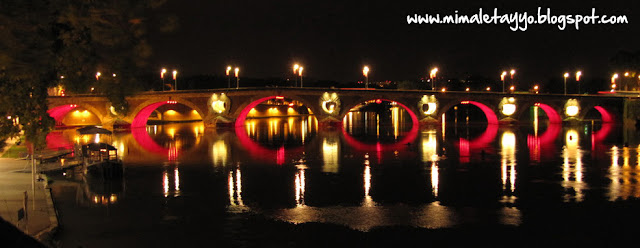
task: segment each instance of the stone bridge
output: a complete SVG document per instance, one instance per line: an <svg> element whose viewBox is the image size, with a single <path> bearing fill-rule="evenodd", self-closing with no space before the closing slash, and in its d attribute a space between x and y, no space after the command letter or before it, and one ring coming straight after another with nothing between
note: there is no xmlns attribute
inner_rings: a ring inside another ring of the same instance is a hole
<svg viewBox="0 0 640 248"><path fill-rule="evenodd" d="M406 109L414 123L438 122L442 120L442 114L454 106L461 104L473 104L482 110L490 124L509 123L521 120L531 106L537 106L545 112L549 122L554 123L583 120L589 111L593 109L599 111L602 122L613 122L631 119L635 121L635 117L627 116L627 102L638 99L613 94L603 95L569 95L483 92L449 92L413 90L347 89L341 88L242 88L236 89L187 90L183 91L143 92L127 98L131 110L125 115L116 114L105 96L94 95L57 96L48 98L49 114L59 122L73 109L82 108L92 113L103 126L110 127L121 124L133 127L144 127L151 113L164 104L181 103L191 108L199 114L207 128L219 125L243 125L249 111L260 103L270 99L289 99L301 102L315 115L321 125L340 122L350 109L362 103L372 100L380 100L394 102Z"/></svg>

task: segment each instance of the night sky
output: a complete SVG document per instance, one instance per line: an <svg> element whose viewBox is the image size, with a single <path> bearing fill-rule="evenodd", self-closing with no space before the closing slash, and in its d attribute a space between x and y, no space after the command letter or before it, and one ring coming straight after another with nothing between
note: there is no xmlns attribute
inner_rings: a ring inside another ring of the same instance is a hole
<svg viewBox="0 0 640 248"><path fill-rule="evenodd" d="M370 81L395 80L414 80L428 75L430 68L436 66L440 68L439 76L450 78L465 78L471 76L483 76L498 79L501 71L516 68L518 81L525 82L547 81L552 77L561 78L564 72L582 70L585 78L594 77L609 78L612 72L609 61L619 50L640 51L640 1L529 1L523 4L512 1L385 1L303 1L219 1L175 0L168 2L162 11L173 13L179 18L180 26L176 31L168 34L152 33L150 37L154 50L152 65L158 67L176 68L184 75L212 74L223 75L227 64L241 67L241 77L266 78L271 77L284 78L291 74L291 67L294 62L302 63L306 77L318 80L333 80L345 82L362 80L362 66L371 66ZM577 32L572 25L561 31L554 25L530 25L526 31L510 31L508 24L486 25L469 24L463 25L451 25L407 24L407 14L453 14L456 9L461 14L475 14L481 6L487 12L499 7L500 13L525 12L537 15L537 7L551 8L552 14L590 14L593 6L597 14L627 15L629 24L605 25L582 25Z"/></svg>

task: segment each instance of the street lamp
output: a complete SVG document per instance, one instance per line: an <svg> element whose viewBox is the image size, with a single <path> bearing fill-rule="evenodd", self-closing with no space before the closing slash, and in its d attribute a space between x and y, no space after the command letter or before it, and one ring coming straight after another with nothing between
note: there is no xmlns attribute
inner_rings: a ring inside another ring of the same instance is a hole
<svg viewBox="0 0 640 248"><path fill-rule="evenodd" d="M564 94L565 96L567 92L566 89L566 83L568 76L569 78L569 73L567 72L563 74L564 78Z"/></svg>
<svg viewBox="0 0 640 248"><path fill-rule="evenodd" d="M512 93L515 89L515 83L513 79L514 79L514 75L516 72L516 70L515 69L511 69L510 72L511 84L512 82L511 88L510 86Z"/></svg>
<svg viewBox="0 0 640 248"><path fill-rule="evenodd" d="M363 71L363 73L365 77L365 88L368 89L368 74L370 70L368 66L364 66Z"/></svg>
<svg viewBox="0 0 640 248"><path fill-rule="evenodd" d="M582 93L581 92L580 87L580 83L579 83L581 75L582 77L582 73L581 71L577 71L576 74L576 82L578 86L578 94Z"/></svg>
<svg viewBox="0 0 640 248"><path fill-rule="evenodd" d="M177 72L178 74L177 70L173 70L172 75L173 75L174 85L174 90L177 90Z"/></svg>
<svg viewBox="0 0 640 248"><path fill-rule="evenodd" d="M101 72L97 72L95 78L96 76L96 80L98 81L100 76L101 76Z"/></svg>
<svg viewBox="0 0 640 248"><path fill-rule="evenodd" d="M500 78L501 78L502 84L502 91L504 94L505 90L505 77L507 74L507 72L505 71L503 71Z"/></svg>
<svg viewBox="0 0 640 248"><path fill-rule="evenodd" d="M301 84L300 86L302 89L303 85L303 79L302 75L304 67L303 69L303 67L299 67L298 72L299 72L300 80L300 84Z"/></svg>
<svg viewBox="0 0 640 248"><path fill-rule="evenodd" d="M165 89L165 85L164 74L165 74L167 70L164 68L163 67L161 71L162 87L163 92Z"/></svg>
<svg viewBox="0 0 640 248"><path fill-rule="evenodd" d="M430 71L430 75L432 90L435 90L435 85L434 81L436 77L437 71L438 73L438 68L436 68L438 67L434 68Z"/></svg>
<svg viewBox="0 0 640 248"><path fill-rule="evenodd" d="M297 79L296 75L299 68L300 68L299 64L294 64L293 67L293 73L295 80L294 88L296 85L297 87Z"/></svg>
<svg viewBox="0 0 640 248"><path fill-rule="evenodd" d="M228 88L230 88L230 72L232 68L230 67L232 66L227 66L226 71L226 75L228 79Z"/></svg>
<svg viewBox="0 0 640 248"><path fill-rule="evenodd" d="M538 94L539 92L539 87L540 86L536 85L533 87L535 94Z"/></svg>
<svg viewBox="0 0 640 248"><path fill-rule="evenodd" d="M235 72L236 82L236 89L240 88L239 87L239 69L237 66L234 71Z"/></svg>

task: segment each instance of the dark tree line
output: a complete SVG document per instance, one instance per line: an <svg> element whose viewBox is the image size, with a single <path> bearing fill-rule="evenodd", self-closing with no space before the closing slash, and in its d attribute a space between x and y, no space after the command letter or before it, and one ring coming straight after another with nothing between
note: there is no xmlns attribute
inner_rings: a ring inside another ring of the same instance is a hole
<svg viewBox="0 0 640 248"><path fill-rule="evenodd" d="M124 114L128 111L128 105L124 97L138 90L135 82L145 67L152 50L146 39L146 33L151 32L169 31L175 26L175 18L168 18L169 15L154 15L154 11L164 4L165 0L146 0L134 1L124 0L102 1L72 0L9 0L0 2L0 75L0 138L17 135L22 129L25 133L25 138L37 146L43 146L45 136L55 124L47 112L47 88L61 84L69 93L87 93L92 88L107 95L117 112ZM95 76L97 71L103 72L98 80Z"/></svg>

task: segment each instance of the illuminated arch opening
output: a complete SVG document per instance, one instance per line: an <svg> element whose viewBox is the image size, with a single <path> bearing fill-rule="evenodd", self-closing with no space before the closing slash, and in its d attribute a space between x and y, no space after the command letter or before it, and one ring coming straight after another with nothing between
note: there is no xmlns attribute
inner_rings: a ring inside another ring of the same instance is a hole
<svg viewBox="0 0 640 248"><path fill-rule="evenodd" d="M585 115L583 119L588 120L600 120L604 123L611 123L615 122L615 120L614 116L611 111L609 111L603 107L601 106L594 106L593 109L588 109L590 110L585 113ZM594 108L597 111L593 111Z"/></svg>
<svg viewBox="0 0 640 248"><path fill-rule="evenodd" d="M250 103L240 111L240 113L236 119L235 124L236 127L244 126L247 118L272 117L280 117L296 115L300 115L313 114L313 112L309 107L309 106L300 101L294 99L286 98L283 96L270 96L261 98Z"/></svg>
<svg viewBox="0 0 640 248"><path fill-rule="evenodd" d="M136 128L145 127L150 117L156 110L164 105L174 105L182 109L192 109L188 111L178 111L174 110L171 113L172 108L169 108L164 111L160 111L162 114L163 120L168 121L202 121L202 114L192 107L186 104L180 103L174 100L168 100L164 101L152 103L143 108L137 113L132 122L131 127ZM170 115L172 118L168 119Z"/></svg>
<svg viewBox="0 0 640 248"><path fill-rule="evenodd" d="M474 101L461 101L459 105L457 105L449 107L445 113L445 117L451 118L455 118L455 116L451 117L446 115L450 115L450 111L455 111L456 107L457 106L471 105L476 107L480 109L484 115L486 119L487 123L492 125L495 124L499 124L498 118L497 116L491 108L482 103ZM444 121L448 121L446 120L441 120Z"/></svg>
<svg viewBox="0 0 640 248"><path fill-rule="evenodd" d="M90 109L74 104L68 104L55 107L48 110L47 113L55 120L56 126L72 126L95 125L101 125L101 118L95 112Z"/></svg>
<svg viewBox="0 0 640 248"><path fill-rule="evenodd" d="M546 104L542 103L535 103L535 106L537 106L544 111L544 112L548 118L550 124L555 124L562 123L562 118L558 112L552 107Z"/></svg>

